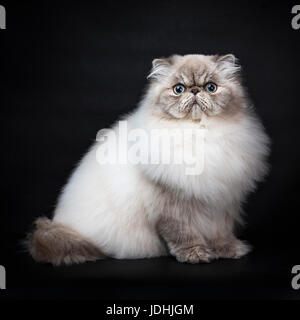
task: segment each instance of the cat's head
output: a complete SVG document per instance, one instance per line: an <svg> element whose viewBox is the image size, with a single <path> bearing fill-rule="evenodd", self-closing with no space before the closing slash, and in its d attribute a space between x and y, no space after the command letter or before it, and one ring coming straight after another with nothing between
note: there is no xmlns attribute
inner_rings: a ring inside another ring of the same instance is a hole
<svg viewBox="0 0 300 320"><path fill-rule="evenodd" d="M239 75L240 67L237 63L237 59L231 54L221 56L189 55L182 56L176 55L166 58L156 59L152 61L153 67L148 77L152 81L147 96L151 101L153 107L158 108L162 115L179 119L184 118L195 120L200 120L204 112L208 116L219 115L231 111L239 105L239 101L243 96L243 89L240 83L240 79Z"/></svg>

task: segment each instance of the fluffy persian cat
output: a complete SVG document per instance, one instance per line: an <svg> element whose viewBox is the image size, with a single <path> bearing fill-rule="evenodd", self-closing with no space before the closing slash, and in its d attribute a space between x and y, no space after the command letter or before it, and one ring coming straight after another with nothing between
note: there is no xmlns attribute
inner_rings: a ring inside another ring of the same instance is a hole
<svg viewBox="0 0 300 320"><path fill-rule="evenodd" d="M160 162L153 164L135 164L131 163L101 164L97 161L97 150L102 142L97 141L83 158L71 176L60 197L52 219L40 218L35 222L35 229L28 236L28 247L33 258L40 262L48 262L56 265L77 263L109 257L120 259L131 259L156 257L172 254L178 261L192 263L207 262L220 258L239 258L248 253L251 246L235 237L236 226L242 223L242 211L241 206L246 196L266 174L269 140L261 123L250 105L240 79L240 68L235 57L230 54L225 56L187 55L183 56L175 55L169 58L155 59L149 77L149 85L146 93L136 110L124 118L129 129L140 128L147 132L154 130L171 130L176 129L178 133L186 129L205 129L204 146L204 166L201 174L192 175L186 174L186 164L167 164ZM179 155L184 152L183 143L177 143L174 151ZM114 148L112 136L108 135L106 146ZM117 124L112 129L117 136L122 134ZM185 142L193 147L194 139ZM155 152L159 152L155 144Z"/></svg>

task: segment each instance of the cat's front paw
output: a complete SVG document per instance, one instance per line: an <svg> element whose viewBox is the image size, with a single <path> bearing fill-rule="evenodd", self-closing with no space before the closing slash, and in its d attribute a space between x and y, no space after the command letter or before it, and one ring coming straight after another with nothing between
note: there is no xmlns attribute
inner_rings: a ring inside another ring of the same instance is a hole
<svg viewBox="0 0 300 320"><path fill-rule="evenodd" d="M251 251L252 247L247 243L237 239L234 240L230 242L226 242L213 245L213 251L218 258L225 258L238 259L247 254Z"/></svg>
<svg viewBox="0 0 300 320"><path fill-rule="evenodd" d="M181 248L174 251L170 253L173 254L179 262L189 263L194 264L198 263L205 262L207 263L216 258L215 254L208 248L206 246L200 245L196 245L191 247L185 248Z"/></svg>

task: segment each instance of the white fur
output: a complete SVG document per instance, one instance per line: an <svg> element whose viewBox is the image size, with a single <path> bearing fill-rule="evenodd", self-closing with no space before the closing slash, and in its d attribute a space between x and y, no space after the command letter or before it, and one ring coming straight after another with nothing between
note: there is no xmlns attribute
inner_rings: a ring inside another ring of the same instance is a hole
<svg viewBox="0 0 300 320"><path fill-rule="evenodd" d="M96 152L99 142L95 143L77 167L63 191L55 211L54 221L66 224L79 232L99 247L106 255L117 258L132 258L153 257L167 254L166 247L157 234L155 224L164 205L159 201L164 201L157 183L178 191L184 199L194 198L199 199L199 203L207 204L216 215L226 212L231 214L236 220L240 220L240 205L248 191L253 189L256 181L260 180L266 171L266 166L264 160L267 150L268 139L256 117L247 111L237 119L223 121L217 117L208 117L200 122L193 122L189 120L162 120L150 114L147 97L135 112L127 117L129 127L150 130L154 128L166 129L197 128L204 125L207 130L205 144L205 161L203 173L199 176L186 176L184 165L135 165L128 164L108 165L99 165L96 159ZM183 152L183 146L177 146L177 152ZM117 125L113 128L117 133ZM208 224L206 228L213 227Z"/></svg>

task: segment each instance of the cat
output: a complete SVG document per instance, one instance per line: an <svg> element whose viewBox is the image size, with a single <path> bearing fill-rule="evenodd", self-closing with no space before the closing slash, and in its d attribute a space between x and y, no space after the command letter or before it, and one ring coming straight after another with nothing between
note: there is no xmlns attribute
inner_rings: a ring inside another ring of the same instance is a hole
<svg viewBox="0 0 300 320"><path fill-rule="evenodd" d="M153 59L147 91L135 111L123 118L129 129L141 129L148 133L152 130L175 130L179 134L188 128L205 130L203 155L203 167L200 173L186 174L187 163L175 164L155 163L137 164L129 163L99 164L97 153L103 142L96 141L78 165L61 193L52 220L42 216L36 220L34 230L28 234L27 242L30 253L36 261L50 263L54 265L78 263L110 257L120 259L148 258L171 255L181 262L192 263L209 262L219 258L239 258L250 252L251 246L235 236L237 226L243 223L242 205L248 193L254 190L257 182L263 180L268 170L269 139L247 96L241 81L241 68L236 57L232 54L222 55L211 55L189 54ZM116 123L105 144L108 150L115 148L113 134L121 139L123 134ZM177 155L185 155L184 144L179 142L174 150ZM156 144L152 147L157 154L161 152ZM195 142L191 139L186 143L193 147ZM141 149L150 147L142 144Z"/></svg>

